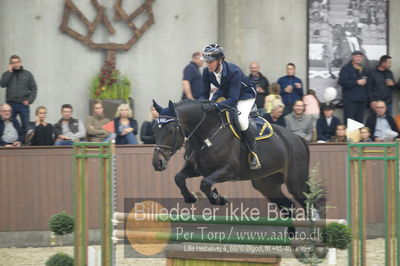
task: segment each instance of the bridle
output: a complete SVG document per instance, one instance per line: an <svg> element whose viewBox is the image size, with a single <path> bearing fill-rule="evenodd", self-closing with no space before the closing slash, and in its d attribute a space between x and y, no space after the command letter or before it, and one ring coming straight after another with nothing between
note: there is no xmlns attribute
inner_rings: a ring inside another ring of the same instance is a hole
<svg viewBox="0 0 400 266"><path fill-rule="evenodd" d="M190 134L186 136L180 119L178 113L176 112L177 117L168 116L164 115L160 115L156 120L157 122L156 126L161 127L163 126L161 125L167 124L171 122L175 122L177 123L176 128L173 139L173 145L171 146L169 145L157 144L154 146L154 150L159 152L168 162L173 155L177 151L183 146L188 147L189 145L189 141L190 139L198 129L204 121L206 116L206 114L204 111L201 119L190 133ZM178 137L179 132L183 139L184 139L183 144L179 147L178 140L179 135ZM165 119L167 121L162 122L161 121L160 123L161 119ZM169 150L167 154L163 149Z"/></svg>

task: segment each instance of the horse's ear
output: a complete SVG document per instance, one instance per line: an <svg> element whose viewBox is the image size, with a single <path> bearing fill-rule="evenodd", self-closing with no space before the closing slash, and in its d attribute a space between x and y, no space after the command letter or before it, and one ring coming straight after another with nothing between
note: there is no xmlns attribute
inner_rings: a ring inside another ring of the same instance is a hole
<svg viewBox="0 0 400 266"><path fill-rule="evenodd" d="M169 110L172 114L176 115L176 113L174 105L172 101L170 99L169 103L168 108L169 106Z"/></svg>
<svg viewBox="0 0 400 266"><path fill-rule="evenodd" d="M156 102L153 98L153 106L156 110L159 114L160 113L162 109L162 107L156 103Z"/></svg>

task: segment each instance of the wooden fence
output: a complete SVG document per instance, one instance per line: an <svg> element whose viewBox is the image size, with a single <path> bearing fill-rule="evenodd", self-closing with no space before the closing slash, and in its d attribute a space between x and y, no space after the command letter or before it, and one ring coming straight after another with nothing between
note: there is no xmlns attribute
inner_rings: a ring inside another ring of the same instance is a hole
<svg viewBox="0 0 400 266"><path fill-rule="evenodd" d="M63 210L72 214L72 149L68 147L21 147L19 148L0 148L0 231L25 231L48 230L47 223L50 216ZM181 196L174 182L173 177L183 164L183 155L181 151L170 161L168 169L163 172L155 172L151 164L153 151L152 147L147 145L137 146L117 146L117 209L122 211L124 198L144 197L155 198L180 198ZM318 166L320 171L319 177L324 181L324 185L327 192L328 205L335 207L329 210L328 218L346 218L346 144L311 144L311 167ZM368 222L373 223L382 222L383 212L382 202L383 198L382 176L378 171L383 171L382 164L376 161L367 164ZM90 160L89 180L91 199L88 207L93 211L90 216L90 228L97 228L97 224L99 212L99 184L97 177L99 170L99 163L94 159ZM253 189L249 180L240 182L230 182L217 185L218 190L229 197L256 198L262 197L260 193ZM189 186L192 191L199 191L199 178L188 180Z"/></svg>

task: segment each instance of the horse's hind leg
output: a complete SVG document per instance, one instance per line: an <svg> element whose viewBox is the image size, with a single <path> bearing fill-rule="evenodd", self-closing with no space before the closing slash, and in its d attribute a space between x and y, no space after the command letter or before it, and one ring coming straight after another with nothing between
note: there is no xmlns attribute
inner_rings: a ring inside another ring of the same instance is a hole
<svg viewBox="0 0 400 266"><path fill-rule="evenodd" d="M325 213L326 199L324 194L316 203L315 206L307 206L306 202L305 202L307 198L304 194L304 192L309 193L309 188L306 182L307 182L309 174L308 173L308 165L303 165L299 168L298 166L296 172L293 168L289 168L288 172L286 185L289 191L295 200L299 202L306 212L307 216L314 214L318 214L318 216L312 217L307 218L314 218L316 219L325 217ZM313 209L317 210L317 213L312 212Z"/></svg>
<svg viewBox="0 0 400 266"><path fill-rule="evenodd" d="M253 187L263 194L271 203L275 203L279 209L287 209L288 211L283 212L287 216L281 218L292 218L293 214L292 210L295 204L282 192L281 187L284 181L282 173L277 173L270 176L254 180L252 180ZM288 229L290 233L295 234L295 227L289 227Z"/></svg>
<svg viewBox="0 0 400 266"><path fill-rule="evenodd" d="M195 203L197 200L195 196L188 190L186 183L186 179L189 178L200 176L200 175L195 169L195 168L191 162L186 161L184 166L175 176L175 182L179 189L180 189L182 196L183 196L186 203Z"/></svg>

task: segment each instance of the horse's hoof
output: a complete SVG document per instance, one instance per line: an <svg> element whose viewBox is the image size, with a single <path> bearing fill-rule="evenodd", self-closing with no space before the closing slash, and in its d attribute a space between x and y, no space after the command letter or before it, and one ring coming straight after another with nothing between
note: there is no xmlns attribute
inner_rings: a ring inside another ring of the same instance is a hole
<svg viewBox="0 0 400 266"><path fill-rule="evenodd" d="M223 195L219 195L218 199L217 203L218 201L218 205L226 205L231 202L230 201L230 200L224 196Z"/></svg>
<svg viewBox="0 0 400 266"><path fill-rule="evenodd" d="M192 195L184 197L184 199L185 203L192 204L192 203L196 203L197 201L197 197L192 194Z"/></svg>
<svg viewBox="0 0 400 266"><path fill-rule="evenodd" d="M217 205L217 199L213 198L207 198L209 199L209 203L212 205Z"/></svg>

